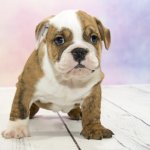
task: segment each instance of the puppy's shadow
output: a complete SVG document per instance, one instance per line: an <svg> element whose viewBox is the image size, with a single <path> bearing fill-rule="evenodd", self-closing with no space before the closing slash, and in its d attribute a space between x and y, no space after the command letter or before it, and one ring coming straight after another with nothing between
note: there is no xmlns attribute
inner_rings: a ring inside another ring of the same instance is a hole
<svg viewBox="0 0 150 150"><path fill-rule="evenodd" d="M50 139L58 137L60 138L61 137L68 137L69 135L69 134L66 129L66 128L58 116L36 116L36 117L30 120L30 124L29 128L30 128L31 137L28 138L31 138L33 140L41 140L42 137L42 140L46 139ZM76 124L77 121L70 120L69 117L63 117L63 118L67 124L68 129L70 130L70 128L69 126L73 127L74 129L77 127L72 124ZM80 130L75 131L77 136L78 134L80 137Z"/></svg>
<svg viewBox="0 0 150 150"><path fill-rule="evenodd" d="M50 139L58 137L60 138L63 137L69 137L69 133L67 132L66 128L58 116L43 116L39 115L30 120L30 129L31 137L28 138L32 138L30 139L34 141L35 140L41 140L42 137L42 140L46 139ZM82 138L83 139L81 135L80 136L81 129L80 131L81 125L81 121L71 120L67 117L65 116L66 117L62 117L65 122L67 125L67 127L70 131L72 135L78 138Z"/></svg>

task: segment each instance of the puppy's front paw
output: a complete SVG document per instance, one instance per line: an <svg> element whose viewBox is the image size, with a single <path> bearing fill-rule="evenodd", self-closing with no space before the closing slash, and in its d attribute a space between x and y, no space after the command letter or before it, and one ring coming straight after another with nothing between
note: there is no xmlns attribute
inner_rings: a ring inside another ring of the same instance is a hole
<svg viewBox="0 0 150 150"><path fill-rule="evenodd" d="M81 133L85 138L90 139L94 139L101 140L103 138L111 138L113 134L114 133L110 130L103 127L99 124L90 124L92 125L85 126L82 131Z"/></svg>
<svg viewBox="0 0 150 150"><path fill-rule="evenodd" d="M10 139L8 138L21 138L30 136L29 132L27 128L28 127L19 127L11 129L7 128L4 132L3 130L2 135L4 138Z"/></svg>
<svg viewBox="0 0 150 150"><path fill-rule="evenodd" d="M10 138L21 138L30 136L27 124L27 120L20 120L16 121L9 121L9 122L8 126L6 130L2 132L2 136L5 138L9 139Z"/></svg>

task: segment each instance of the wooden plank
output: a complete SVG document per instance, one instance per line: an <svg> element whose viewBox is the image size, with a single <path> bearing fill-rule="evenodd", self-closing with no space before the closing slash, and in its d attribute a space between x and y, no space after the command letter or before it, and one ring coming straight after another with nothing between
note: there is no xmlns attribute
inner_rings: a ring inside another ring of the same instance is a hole
<svg viewBox="0 0 150 150"><path fill-rule="evenodd" d="M134 116L138 118L142 121L146 123L148 125L150 125L150 116L149 118L150 110L150 94L149 92L145 92L136 88L132 87L119 86L114 88L112 87L105 87L102 89L102 93L103 97L110 101L114 104L121 107L124 111L125 110Z"/></svg>
<svg viewBox="0 0 150 150"><path fill-rule="evenodd" d="M134 85L130 86L141 90L145 92L150 92L150 84L144 84L146 85L142 84L144 85Z"/></svg>
<svg viewBox="0 0 150 150"><path fill-rule="evenodd" d="M69 120L67 116L63 114L63 118L69 129L82 150L100 150L98 149L107 150L122 150L126 149L137 150L146 150L150 149L150 127L146 124L148 124L145 109L148 104L149 107L149 92L145 92L140 89L140 87L133 88L134 85L128 87L127 85L125 86L104 87L103 92L104 99L102 105L102 121L105 126L113 130L115 134L112 139L105 139L101 141L93 140L87 140L80 136L81 126L81 122ZM39 114L43 115L38 115L35 119L31 121L30 126L32 137L19 140L5 140L0 135L0 150L16 150L25 149L29 150L46 149L67 149L71 150L78 149L74 143L71 139L62 123L58 118L57 114L45 110L41 110ZM10 108L11 104L11 99L14 93L12 89L7 90L3 87L0 91L0 99L3 99L5 101L0 101L0 106L4 106L0 111L0 132L5 128L8 116L6 114ZM134 111L130 110L127 106L131 106ZM140 109L134 109L140 106L141 105ZM141 119L141 116L144 116L145 120L143 118ZM144 123L141 121L142 119L146 122ZM137 111L142 110L142 113ZM49 114L51 116L46 116ZM142 98L143 104L141 101ZM136 111L138 112L136 115Z"/></svg>
<svg viewBox="0 0 150 150"><path fill-rule="evenodd" d="M101 87L106 88L121 88L119 87L123 88L125 87L128 88L134 88L143 90L145 92L150 92L150 84L131 84L127 85L129 84L125 84L123 85L106 85Z"/></svg>
<svg viewBox="0 0 150 150"><path fill-rule="evenodd" d="M0 135L0 150L49 150L47 149L58 150L62 149L69 150L77 150L77 147L68 133L64 125L60 119L57 113L54 113L50 111L40 109L38 116L30 121L29 128L30 126L31 137L20 139L5 139ZM10 110L13 97L14 96L15 88L0 88L0 107L1 105L0 114L0 133L5 129L6 129L9 116L9 114L8 116Z"/></svg>
<svg viewBox="0 0 150 150"><path fill-rule="evenodd" d="M51 149L55 150L66 149L77 150L77 148L75 144L72 140L66 129L56 113L48 112L49 115L39 115L34 119L30 120L30 126L31 137L20 139L4 139L4 138L0 136L0 150L39 150L44 149L42 150ZM0 116L0 124L1 122L0 128L0 132L4 129L6 128L8 116L4 115Z"/></svg>
<svg viewBox="0 0 150 150"><path fill-rule="evenodd" d="M107 123L106 126L108 126L110 129L112 125L112 130L114 131L115 135L115 137L129 149L138 150L143 150L150 149L150 127L136 118L132 115L123 110L109 102L104 99L103 104L103 108L105 108L103 112L103 121ZM111 118L113 119L111 120L108 119ZM108 120L110 121L108 122L107 122ZM108 112L110 111L111 113ZM106 114L108 115L105 115Z"/></svg>
<svg viewBox="0 0 150 150"><path fill-rule="evenodd" d="M99 150L122 150L126 149L133 150L149 150L150 148L150 127L145 124L126 112L125 112L119 108L114 105L110 103L104 99L102 105L102 121L103 125L111 129L115 134L112 139L104 139L99 141L95 140L87 140L83 138L80 134L81 129L82 129L81 125L81 121L75 121L69 120L67 116L63 114L63 118L69 129L82 149L85 150L92 150L90 149Z"/></svg>

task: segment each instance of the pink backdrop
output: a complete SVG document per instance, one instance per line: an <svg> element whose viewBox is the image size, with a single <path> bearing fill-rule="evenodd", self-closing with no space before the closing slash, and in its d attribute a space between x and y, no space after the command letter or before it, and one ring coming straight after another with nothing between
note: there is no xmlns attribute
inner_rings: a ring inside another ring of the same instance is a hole
<svg viewBox="0 0 150 150"><path fill-rule="evenodd" d="M103 0L74 0L76 1L68 0L0 0L0 68L0 86L14 86L17 81L17 77L21 72L25 62L35 47L35 39L34 35L35 27L42 19L50 15L55 14L65 9L79 9L84 10L90 13L95 16L99 17L106 26L110 28L112 35L112 43L111 47L109 51L103 50L102 67L105 73L105 77L104 84L146 83L150 82L150 54L149 50L150 36L150 1L148 0Z"/></svg>

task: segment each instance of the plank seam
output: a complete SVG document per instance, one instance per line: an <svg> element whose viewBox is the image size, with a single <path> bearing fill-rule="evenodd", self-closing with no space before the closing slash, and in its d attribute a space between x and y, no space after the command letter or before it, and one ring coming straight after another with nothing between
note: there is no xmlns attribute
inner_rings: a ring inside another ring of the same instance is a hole
<svg viewBox="0 0 150 150"><path fill-rule="evenodd" d="M128 150L132 150L131 149L127 147L115 137L113 137L119 144Z"/></svg>
<svg viewBox="0 0 150 150"><path fill-rule="evenodd" d="M131 88L136 89L145 93L150 94L150 92L139 88L137 87L131 86Z"/></svg>
<svg viewBox="0 0 150 150"><path fill-rule="evenodd" d="M150 125L146 122L138 117L132 114L118 105L114 103L108 99L103 97L104 100L110 103L119 108L130 115L139 120L146 125L150 127Z"/></svg>
<svg viewBox="0 0 150 150"><path fill-rule="evenodd" d="M59 113L58 111L57 113L58 115L65 127L67 131L71 137L76 146L78 150L82 150L81 149L78 143L77 142L69 129L63 119Z"/></svg>

